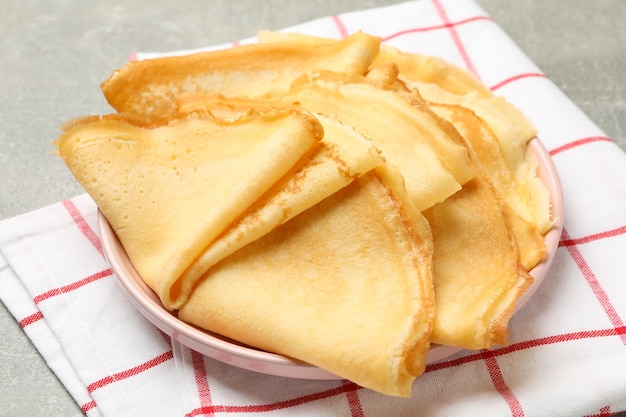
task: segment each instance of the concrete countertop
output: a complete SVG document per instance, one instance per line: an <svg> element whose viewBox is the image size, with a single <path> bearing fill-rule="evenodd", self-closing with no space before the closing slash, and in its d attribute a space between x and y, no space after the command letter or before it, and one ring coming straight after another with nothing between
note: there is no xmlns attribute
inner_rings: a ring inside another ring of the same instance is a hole
<svg viewBox="0 0 626 417"><path fill-rule="evenodd" d="M296 2L241 0L237 1L217 0L210 1L184 0L159 5L149 0L90 2L75 0L55 0L44 2L11 2L0 17L0 53L1 59L0 98L0 219L32 210L83 193L61 161L49 154L62 122L83 114L111 112L99 90L99 84L134 51L167 51L223 43L254 35L258 29L278 29L328 15L396 3L391 0L347 0ZM626 25L626 1L620 0L476 0L550 78L610 137L626 151ZM4 416L79 416L81 411L31 344L11 315L1 306L0 312L0 413Z"/></svg>

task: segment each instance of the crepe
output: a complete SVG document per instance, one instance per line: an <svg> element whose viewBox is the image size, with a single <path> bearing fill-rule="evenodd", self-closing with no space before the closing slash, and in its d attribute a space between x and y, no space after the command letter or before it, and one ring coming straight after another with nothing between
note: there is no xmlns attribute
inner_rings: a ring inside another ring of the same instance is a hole
<svg viewBox="0 0 626 417"><path fill-rule="evenodd" d="M332 119L352 127L370 139L385 160L396 167L404 178L409 196L420 211L427 209L461 189L461 185L474 176L474 166L464 145L451 135L458 133L442 128L437 116L423 107L415 105L419 97L381 89L371 84L364 77L352 77L333 72L317 72L310 76L301 77L292 84L290 91L280 96L261 101L208 96L201 94L179 96L179 102L183 109L190 109L207 101L230 103L231 108L248 108L262 105L268 107L298 105L320 117Z"/></svg>
<svg viewBox="0 0 626 417"><path fill-rule="evenodd" d="M392 58L405 63L400 66L399 77L406 83L406 87L416 89L432 110L450 121L452 112L456 120L465 119L465 122L454 124L460 130L481 130L497 141L498 150L494 160L490 163L487 158L482 158L482 162L487 168L496 186L503 195L512 211L524 221L535 226L542 236L555 224L551 214L550 197L546 188L537 174L538 164L533 155L528 149L528 143L537 136L537 131L524 114L517 108L502 97L493 95L488 88L466 71L437 58L425 57L418 54L406 54L384 46L373 65L381 65ZM502 165L494 170L494 162ZM474 141L476 147L480 141ZM486 138L487 144L492 139ZM469 136L477 136L475 132ZM471 117L474 121L468 122Z"/></svg>
<svg viewBox="0 0 626 417"><path fill-rule="evenodd" d="M308 113L294 108L249 114L234 121L220 120L205 112L180 113L168 118L148 119L119 114L102 117L86 117L68 123L56 143L59 153L77 180L92 197L115 231L139 274L160 297L166 308L175 309L182 303L180 277L205 248L298 164L319 144L324 132L318 121Z"/></svg>
<svg viewBox="0 0 626 417"><path fill-rule="evenodd" d="M398 79L393 82L398 81L409 90L424 84L434 85L450 93L461 95L471 93L480 97L491 97L492 93L488 88L467 71L450 63L439 57L422 55L417 53L406 53L386 44L381 44L378 53L368 69L368 73L372 72L378 74L386 72L393 68L397 71ZM265 30L257 32L257 41L262 44L283 43L291 43L301 45L327 45L337 43L338 39L314 36L297 33L270 31Z"/></svg>
<svg viewBox="0 0 626 417"><path fill-rule="evenodd" d="M424 55L417 53L406 53L388 45L382 45L375 59L371 65L372 69L392 64L398 67L400 80L410 89L416 88L420 90L424 84L433 85L445 91L458 95L472 94L477 97L492 97L492 92L469 72L438 57Z"/></svg>
<svg viewBox="0 0 626 417"><path fill-rule="evenodd" d="M508 322L514 311L517 300L527 291L534 279L527 272L544 257L546 250L543 237L536 225L521 218L507 201L506 197L531 192L526 183L519 184L509 169L499 142L487 125L471 111L461 106L430 105L429 109L442 117L442 125L448 123L456 128L469 152L477 173L459 192L424 212L432 228L435 247L433 258L434 271L433 278L437 308L431 341L435 343L469 349L483 349L508 344Z"/></svg>
<svg viewBox="0 0 626 417"><path fill-rule="evenodd" d="M193 286L201 276L218 262L239 249L263 236L282 224L348 185L357 178L383 163L383 159L373 144L351 127L321 115L315 115L325 131L320 144L302 165L279 181L242 216L204 249L177 280L180 291L178 298L182 304L192 290ZM181 101L179 109L185 111L201 109L208 110L222 118L236 120L251 111L266 111L272 106L265 102L243 100L237 102L220 98L189 97Z"/></svg>
<svg viewBox="0 0 626 417"><path fill-rule="evenodd" d="M424 371L434 308L431 262L432 244L429 225L411 204L402 188L401 181L381 166L356 180L351 184L262 238L242 248L210 270L178 313L180 319L261 349L297 358L321 367L361 385L389 395L410 396L412 381Z"/></svg>
<svg viewBox="0 0 626 417"><path fill-rule="evenodd" d="M500 142L486 123L470 110L458 105L430 105L433 111L454 125L467 142L475 161L503 200L503 210L517 243L521 264L526 270L530 270L539 263L547 253L543 233L545 233L544 224L552 217L549 210L550 202L546 189L537 176L537 162L532 153L524 149L521 153L525 158L518 162L514 170L505 159ZM534 222L530 211L543 211L542 215L534 214L541 217L540 226Z"/></svg>
<svg viewBox="0 0 626 417"><path fill-rule="evenodd" d="M437 308L431 340L435 343L469 349L480 349L489 348L497 344L504 345L508 344L508 321L513 314L516 300L520 298L532 283L532 277L520 266L517 247L498 196L486 178L479 174L460 191L445 201L424 212L432 229L435 250L433 256L433 278Z"/></svg>
<svg viewBox="0 0 626 417"><path fill-rule="evenodd" d="M438 58L422 56L418 54L406 54L387 46L382 48L373 65L377 65L391 61L398 62L400 75L409 87L418 89L432 111L453 124L463 137L479 163L497 190L505 198L505 208L519 245L523 265L529 270L542 259L546 252L543 237L553 224L548 191L537 174L538 163L528 148L528 142L536 136L536 130L521 111L501 97L495 96L479 81L463 70Z"/></svg>
<svg viewBox="0 0 626 417"><path fill-rule="evenodd" d="M467 149L455 137L454 129L444 129L438 120L424 104L418 92L413 93L398 79L402 75L394 63L381 60L380 55L387 47L383 44L364 78L335 71L317 71L294 80L290 91L277 99L284 103L296 103L311 111L325 114L355 127L371 139L388 161L399 169L404 178L408 193L419 210L425 210L456 192L474 176L474 166L469 160ZM268 45L289 43L299 45L327 46L337 44L339 40L294 33L285 33L261 30L257 35L259 43Z"/></svg>
<svg viewBox="0 0 626 417"><path fill-rule="evenodd" d="M180 56L172 56L129 62L115 72L101 84L102 91L110 105L119 112L128 112L157 115L170 113L176 109L175 97L183 93L205 92L233 97L241 96L251 98L279 94L287 90L294 79L313 70L328 70L363 75L378 52L380 38L358 32L338 42L325 46L295 46L289 43L253 44L215 51L201 52Z"/></svg>
<svg viewBox="0 0 626 417"><path fill-rule="evenodd" d="M395 166L404 177L407 191L420 211L440 202L460 189L462 185L474 176L474 169L469 159L467 149L450 135L451 132L443 130L432 113L416 106L417 97L399 94L394 91L384 90L372 85L357 77L347 77L336 73L324 72L308 78L303 77L294 83L290 92L280 99L285 103L297 103L308 110L322 113L355 127L373 141L385 159Z"/></svg>
<svg viewBox="0 0 626 417"><path fill-rule="evenodd" d="M419 92L429 109L448 122L459 132L479 173L456 194L424 213L432 226L435 244L434 265L434 283L438 308L432 338L432 342L472 349L489 348L496 344L506 344L508 337L508 321L513 313L516 302L533 282L528 272L546 255L544 235L552 225L549 194L537 174L537 163L527 144L537 133L521 112L502 98L494 96L490 90L468 72L438 58L404 53L384 44L370 70L371 76L381 80L389 79L390 66L397 68L399 83L385 82L393 88Z"/></svg>
<svg viewBox="0 0 626 417"><path fill-rule="evenodd" d="M543 236L552 223L547 190L538 177L536 161L528 150L528 143L535 135L534 129L519 111L500 97L496 97L466 72L436 59L400 53L399 76L408 87L418 88L428 108L456 129L468 150L478 174L457 193L424 213L432 227L435 244L434 262L434 281L437 307L432 342L469 349L483 349L498 345L506 345L508 340L508 322L514 311L516 303L534 281L528 271L542 260L546 253ZM443 66L438 70L428 70Z"/></svg>

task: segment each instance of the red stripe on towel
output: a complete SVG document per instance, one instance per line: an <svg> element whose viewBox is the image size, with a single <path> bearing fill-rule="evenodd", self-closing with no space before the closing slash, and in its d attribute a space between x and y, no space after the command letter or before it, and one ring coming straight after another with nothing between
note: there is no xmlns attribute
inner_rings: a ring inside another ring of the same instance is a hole
<svg viewBox="0 0 626 417"><path fill-rule="evenodd" d="M597 142L612 142L612 140L605 136L594 136L592 137L582 138L566 144L554 149L549 152L550 155L553 156L562 152L570 149L576 147L586 144Z"/></svg>
<svg viewBox="0 0 626 417"><path fill-rule="evenodd" d="M540 73L523 73L508 78L490 87L490 91L494 91L510 83L521 79L530 78L540 77L541 78L546 78L548 77L544 74Z"/></svg>
<svg viewBox="0 0 626 417"><path fill-rule="evenodd" d="M339 16L332 16L332 20L337 28L341 37L342 38L346 38L349 34L345 25Z"/></svg>
<svg viewBox="0 0 626 417"><path fill-rule="evenodd" d="M39 311L37 312L32 314L24 318L19 321L20 328L24 328L40 320L44 317L42 313Z"/></svg>
<svg viewBox="0 0 626 417"><path fill-rule="evenodd" d="M173 352L169 350L139 365L100 379L92 383L87 386L87 391L91 393L96 390L118 381L123 380L146 371L172 359L173 357Z"/></svg>
<svg viewBox="0 0 626 417"><path fill-rule="evenodd" d="M336 388L294 398L293 399L266 404L248 405L213 405L209 407L203 407L195 409L185 415L187 417L192 417L204 415L208 413L258 413L267 412L295 407L307 403L332 397L361 388L354 383L347 383Z"/></svg>
<svg viewBox="0 0 626 417"><path fill-rule="evenodd" d="M500 367L495 356L489 351L484 351L484 358L490 378L494 386L503 398L509 407L512 417L523 417L524 413L521 405L519 401L507 385L502 374Z"/></svg>
<svg viewBox="0 0 626 417"><path fill-rule="evenodd" d="M205 368L205 364L203 355L194 350L190 350L191 354L195 380L197 388L200 405L201 408L211 409L212 404L211 393ZM213 416L213 412L205 414L205 416Z"/></svg>
<svg viewBox="0 0 626 417"><path fill-rule="evenodd" d="M465 47L455 27L451 22L449 18L445 9L439 0L433 0L433 3L437 12L445 25L448 29L453 40L457 48L466 67L476 78L481 79Z"/></svg>
<svg viewBox="0 0 626 417"><path fill-rule="evenodd" d="M80 280L61 287L52 289L34 297L33 301L37 304L49 298L59 295L71 292L85 285L90 283L112 275L112 269L107 269L102 271L98 272Z"/></svg>
<svg viewBox="0 0 626 417"><path fill-rule="evenodd" d="M92 228L91 228L82 214L74 204L72 200L63 200L63 205L72 218L73 220L80 230L98 251L103 257L104 254L101 242L98 236Z"/></svg>
<svg viewBox="0 0 626 417"><path fill-rule="evenodd" d="M604 289L598 280L596 276L581 253L575 245L568 245L566 247L572 257L589 285L601 306L604 310L615 329L624 329L624 322L617 312ZM563 241L571 240L566 230L563 228L562 237ZM626 333L621 333L620 337L625 346L626 344Z"/></svg>
<svg viewBox="0 0 626 417"><path fill-rule="evenodd" d="M382 38L382 42L388 41L394 38L408 34L421 32L425 32L434 30L447 29L458 26L468 23L479 21L492 21L491 17L485 16L476 16L468 18L455 22L451 22L438 25L419 27L410 29L402 30Z"/></svg>

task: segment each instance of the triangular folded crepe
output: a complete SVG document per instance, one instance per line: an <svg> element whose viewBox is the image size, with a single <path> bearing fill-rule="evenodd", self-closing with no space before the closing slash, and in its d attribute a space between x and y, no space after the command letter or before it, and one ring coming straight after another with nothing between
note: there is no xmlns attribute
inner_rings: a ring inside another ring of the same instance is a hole
<svg viewBox="0 0 626 417"><path fill-rule="evenodd" d="M435 250L433 256L434 273L433 278L437 308L431 340L435 343L471 349L489 348L496 344L506 345L508 338L508 321L513 313L516 300L520 298L532 283L532 279L519 263L519 254L498 195L485 177L479 174L452 197L424 212L432 229Z"/></svg>
<svg viewBox="0 0 626 417"><path fill-rule="evenodd" d="M474 166L470 161L467 149L438 124L438 118L429 111L416 105L419 97L382 89L370 84L362 77L355 77L329 72L319 72L311 77L303 77L294 82L291 91L278 99L284 104L295 103L310 111L324 114L354 127L372 140L386 160L397 168L404 177L407 190L414 203L420 211L440 202L460 189L462 185L474 176Z"/></svg>
<svg viewBox="0 0 626 417"><path fill-rule="evenodd" d="M438 117L423 106L416 105L420 97L382 89L370 84L366 78L330 72L317 73L310 77L304 76L294 82L290 91L282 95L261 101L210 96L199 94L179 96L178 100L182 109L192 109L207 102L220 102L230 111L234 109L297 105L313 113L319 118L332 119L352 127L372 141L385 160L396 167L404 177L407 191L417 208L422 211L443 200L460 189L461 185L473 177L475 169L467 150L460 140L452 135L459 134L443 127Z"/></svg>
<svg viewBox="0 0 626 417"><path fill-rule="evenodd" d="M380 166L262 238L244 247L215 266L198 285L189 300L178 312L180 319L261 349L286 355L314 364L359 384L390 395L409 396L413 379L424 371L434 306L431 270L432 243L428 224L420 213L411 206L400 180Z"/></svg>
<svg viewBox="0 0 626 417"><path fill-rule="evenodd" d="M457 193L442 203L424 212L434 231L435 250L433 259L435 292L438 306L432 337L432 342L472 349L489 348L496 344L506 344L508 337L508 322L514 311L517 300L524 294L533 281L528 271L544 258L546 251L542 228L550 219L549 200L544 197L547 191L539 179L527 146L534 132L518 110L497 97L475 99L480 94L468 92L461 101L462 105L428 103L429 108L457 129L463 139L477 168L478 174ZM433 91L440 92L444 90L438 86L427 90L431 101L435 98ZM446 80L454 85L454 77L450 76ZM461 97L446 92L446 97ZM485 116L485 120L477 116L477 111ZM496 136L491 126L501 135ZM467 85L462 80L459 85Z"/></svg>
<svg viewBox="0 0 626 417"><path fill-rule="evenodd" d="M416 53L406 53L388 45L381 45L377 58L372 62L371 69L382 67L391 64L397 66L399 73L399 79L406 84L409 89L417 88L421 91L421 86L425 84L434 85L443 90L458 95L471 94L478 97L491 97L492 93L486 86L467 71L448 62L438 57L424 55Z"/></svg>
<svg viewBox="0 0 626 417"><path fill-rule="evenodd" d="M459 132L476 165L478 174L457 193L424 213L432 226L435 244L434 261L434 281L438 308L432 338L433 342L472 349L488 348L495 344L506 344L508 332L507 325L516 303L533 281L528 271L545 256L546 250L543 235L552 225L549 197L537 174L537 165L527 144L535 135L535 130L521 112L500 97L494 96L488 88L466 71L435 57L404 53L386 45L382 47L370 70L371 77L384 77L390 66L397 66L399 80L405 85L394 83L393 88L416 89L426 99L428 108L448 122Z"/></svg>
<svg viewBox="0 0 626 417"><path fill-rule="evenodd" d="M168 114L176 109L175 97L181 94L201 92L253 98L285 92L295 78L315 70L328 70L363 75L379 51L380 38L358 32L338 42L328 45L295 46L289 43L253 44L215 51L201 52L179 56L171 56L130 62L114 72L111 77L102 83L101 88L109 104L119 112L129 112L145 114Z"/></svg>
<svg viewBox="0 0 626 417"><path fill-rule="evenodd" d="M386 72L389 67L394 67L398 72L398 80L409 89L416 88L424 83L434 85L450 93L461 95L471 93L480 97L492 97L492 92L469 72L446 61L441 58L414 53L407 53L385 44L381 44L378 53L368 69L368 72L377 72L382 69ZM301 45L327 45L337 43L339 39L314 36L297 33L270 31L265 30L257 32L257 39L260 44L285 43L291 43Z"/></svg>
<svg viewBox="0 0 626 417"><path fill-rule="evenodd" d="M174 309L182 302L179 277L213 240L241 216L318 145L323 135L322 126L308 113L294 109L249 114L234 121L217 120L208 113L181 113L168 118L150 119L120 115L83 118L68 124L57 142L58 152L78 181L93 198L115 231L139 274L159 296L167 308Z"/></svg>
<svg viewBox="0 0 626 417"><path fill-rule="evenodd" d="M430 105L433 111L453 124L464 138L476 161L496 190L503 197L503 210L508 220L519 249L521 263L528 271L538 264L545 255L546 249L543 233L533 219L541 219L542 228L551 217L549 197L546 188L537 176L537 162L531 152L524 149L518 152L526 158L518 161L514 169L505 161L501 144L486 123L470 110L458 105Z"/></svg>
<svg viewBox="0 0 626 417"><path fill-rule="evenodd" d="M431 109L447 119L453 116L457 120L465 119L460 124L454 123L459 130L472 130L481 129L498 142L498 151L494 161L502 166L494 170L494 164L488 162L489 155L481 161L487 168L492 167L488 174L493 174L493 182L501 192L513 212L523 220L536 226L540 234L544 235L552 226L554 222L551 214L550 197L546 188L537 174L537 162L528 148L528 144L538 133L526 116L517 108L502 97L491 94L488 89L477 80L468 80L469 73L450 64L443 63L445 70L440 71L445 82L438 78L432 80L418 73L408 85L419 90L420 94ZM426 59L417 55L416 62L420 62Z"/></svg>
<svg viewBox="0 0 626 417"><path fill-rule="evenodd" d="M178 279L180 291L179 298L181 302L186 299L194 284L202 275L219 261L246 245L256 240L292 218L343 188L359 177L383 163L383 159L370 142L351 127L344 125L333 119L320 115L316 115L324 130L324 135L320 144L303 164L276 184L237 221L206 247ZM180 111L188 111L200 109L209 110L221 118L236 119L252 110L266 110L272 106L264 102L242 100L238 101L228 100L218 97L211 99L204 97L187 97L180 105Z"/></svg>

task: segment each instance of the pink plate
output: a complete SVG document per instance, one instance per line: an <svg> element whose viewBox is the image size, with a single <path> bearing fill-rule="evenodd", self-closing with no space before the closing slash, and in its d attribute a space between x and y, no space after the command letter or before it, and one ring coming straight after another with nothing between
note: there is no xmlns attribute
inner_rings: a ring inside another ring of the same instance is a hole
<svg viewBox="0 0 626 417"><path fill-rule="evenodd" d="M307 379L340 379L340 377L318 367L287 357L246 346L225 337L197 328L182 321L163 307L157 295L148 287L137 273L111 227L102 213L98 210L98 219L104 253L108 261L134 306L145 317L154 325L180 343L209 357L234 366L270 375ZM529 145L539 161L539 174L549 191L552 201L552 208L555 224L545 237L548 253L544 260L530 272L534 279L534 283L516 305L516 312L532 297L546 276L557 248L563 225L563 211L561 186L556 169L547 151L538 139L533 139ZM455 347L437 345L430 348L427 360L429 364L461 351Z"/></svg>

